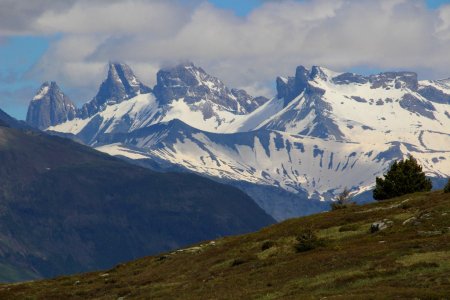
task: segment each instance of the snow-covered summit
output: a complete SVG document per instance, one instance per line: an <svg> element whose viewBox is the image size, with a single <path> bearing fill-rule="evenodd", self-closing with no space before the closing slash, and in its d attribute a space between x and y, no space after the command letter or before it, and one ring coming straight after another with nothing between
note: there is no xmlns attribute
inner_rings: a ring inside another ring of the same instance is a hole
<svg viewBox="0 0 450 300"><path fill-rule="evenodd" d="M376 140L388 142L397 141L406 141L418 143L421 132L425 130L448 132L443 125L447 124L449 129L448 105L450 97L450 89L446 90L445 84L440 82L418 82L417 74L413 72L387 72L374 75L365 76L352 73L336 73L320 67L314 67L310 70L301 66L296 69L295 77L277 78L277 96L270 101L277 103L282 99L284 106L278 111L272 112L272 116L254 128L263 128L329 139L363 142L369 137ZM258 109L254 114L263 114Z"/></svg>

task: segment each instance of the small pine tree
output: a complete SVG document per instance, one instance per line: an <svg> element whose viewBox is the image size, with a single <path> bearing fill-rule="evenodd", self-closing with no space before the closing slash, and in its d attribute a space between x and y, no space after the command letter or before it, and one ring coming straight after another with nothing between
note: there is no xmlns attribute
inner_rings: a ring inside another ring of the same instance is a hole
<svg viewBox="0 0 450 300"><path fill-rule="evenodd" d="M411 154L407 159L396 162L393 163L388 171L384 176L384 179L379 177L376 178L376 186L373 195L374 199L379 200L384 200L415 192L429 191L433 188L430 179L426 178L425 174L422 170L422 167L418 164L416 159Z"/></svg>
<svg viewBox="0 0 450 300"><path fill-rule="evenodd" d="M444 193L450 193L450 177L445 187L444 188Z"/></svg>
<svg viewBox="0 0 450 300"><path fill-rule="evenodd" d="M351 200L350 191L346 186L343 191L337 196L336 201L331 204L331 209L333 210L342 209L347 207L351 204L352 204L350 200Z"/></svg>

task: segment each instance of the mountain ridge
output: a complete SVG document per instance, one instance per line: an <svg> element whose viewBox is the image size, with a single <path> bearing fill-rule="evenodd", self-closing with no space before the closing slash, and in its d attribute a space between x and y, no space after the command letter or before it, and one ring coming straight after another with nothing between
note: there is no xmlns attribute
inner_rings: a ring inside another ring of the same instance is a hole
<svg viewBox="0 0 450 300"><path fill-rule="evenodd" d="M275 213L278 220L303 214L307 200L331 201L345 187L351 188L353 195L365 195L365 201L374 183L374 178L383 174L392 162L411 154L417 158L428 174L437 182L450 175L449 149L445 145L450 144L450 104L447 100L450 95L450 84L446 81L419 81L415 72L387 72L365 76L352 73L342 73L316 66L309 69L302 66L297 67L294 76L276 79L278 95L263 103L250 112L240 111L230 90L219 81L191 63L158 72L158 82L153 93L143 94L117 104L108 105L104 110L87 119L77 119L49 128L53 131L72 135L90 146L114 155L126 156L130 159L149 159L167 167L189 171L222 181L230 182L244 190L269 212ZM283 207L289 205L281 197L255 192L258 188L265 191L269 186L292 195L291 208L282 213ZM177 118L197 131L180 126L169 130L171 138L155 132L155 128L168 131L164 124ZM108 146L108 142L113 136L122 138ZM151 144L159 134L161 145ZM225 93L229 98L217 97ZM140 133L148 131L147 137ZM138 132L142 135L136 138Z"/></svg>
<svg viewBox="0 0 450 300"><path fill-rule="evenodd" d="M102 268L127 260L215 237L253 231L276 221L268 215L249 197L237 189L193 174L168 172L162 173L135 166L67 139L49 135L40 131L0 126L0 178L0 268L5 271L0 274L0 281L28 280Z"/></svg>

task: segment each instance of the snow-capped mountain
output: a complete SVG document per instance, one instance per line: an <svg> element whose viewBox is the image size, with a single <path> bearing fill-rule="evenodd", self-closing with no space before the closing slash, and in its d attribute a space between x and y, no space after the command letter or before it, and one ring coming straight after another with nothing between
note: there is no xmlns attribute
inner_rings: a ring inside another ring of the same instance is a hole
<svg viewBox="0 0 450 300"><path fill-rule="evenodd" d="M417 158L429 176L441 178L450 176L450 80L419 81L414 72L389 72L366 76L350 73L338 73L318 66L310 69L300 66L293 77L277 77L277 96L268 101L253 98L246 93L227 88L222 82L191 64L184 64L158 72L157 83L152 92L143 93L119 103L106 101L102 110L87 118L80 117L47 129L55 132L68 133L102 151L142 162L151 161L168 168L175 167L201 174L239 186L255 199L259 205L279 220L306 213L308 204L312 207L320 200L330 200L346 186L356 194L369 194L376 177L382 175L393 161L411 154ZM268 191L269 186L285 193L279 197Z"/></svg>
<svg viewBox="0 0 450 300"><path fill-rule="evenodd" d="M178 120L167 122L139 129L127 134L106 135L102 145L96 149L109 154L137 159L168 163L186 168L191 171L229 182L246 182L266 186L274 186L301 196L292 206L290 199L268 200L254 197L258 204L278 220L300 215L305 203L299 199L329 200L346 187L350 188L354 193L359 194L369 191L373 186L375 177L380 176L394 160L411 154L416 157L430 176L439 177L447 176L450 169L450 160L446 159L450 154L450 150L444 151L429 150L406 143L399 142L379 143L372 141L360 143L329 140L263 129L255 131L230 134L221 134L206 132L193 128Z"/></svg>
<svg viewBox="0 0 450 300"><path fill-rule="evenodd" d="M51 126L63 123L73 119L76 117L76 108L73 102L60 89L56 82L45 82L38 91L31 101L28 109L26 121L31 125L39 129L45 129Z"/></svg>
<svg viewBox="0 0 450 300"><path fill-rule="evenodd" d="M176 66L172 68L159 71L157 75L157 83L152 92L141 91L138 95L127 100L116 101L117 97L103 99L103 106L98 112L88 117L82 114L77 118L69 122L48 128L52 131L63 132L76 135L88 144L95 145L98 137L105 133L129 132L136 129L175 119L179 119L196 128L218 132L227 132L235 120L245 118L247 114L269 100L263 97L252 98L244 90L231 89L225 86L219 79L207 74L204 70L190 63ZM110 82L111 73L115 70L110 67L108 78L101 86L98 95L102 93L106 82ZM90 105L96 101L97 97L83 107L83 111Z"/></svg>
<svg viewBox="0 0 450 300"><path fill-rule="evenodd" d="M271 103L266 104L273 115L252 129L263 128L304 135L337 140L343 140L362 143L367 141L374 140L380 143L399 141L417 145L421 145L424 136L440 133L446 135L450 134L449 97L450 91L444 81L417 81L417 74L410 72L391 72L368 76L363 76L350 73L336 73L320 67L313 67L309 73L304 67L299 67L295 76L288 79L278 79L278 96L271 100L273 106L280 107L283 99L283 108L278 111L274 111L270 107ZM253 113L261 115L262 111L257 111ZM253 119L251 114L246 122ZM297 95L291 94L292 89Z"/></svg>

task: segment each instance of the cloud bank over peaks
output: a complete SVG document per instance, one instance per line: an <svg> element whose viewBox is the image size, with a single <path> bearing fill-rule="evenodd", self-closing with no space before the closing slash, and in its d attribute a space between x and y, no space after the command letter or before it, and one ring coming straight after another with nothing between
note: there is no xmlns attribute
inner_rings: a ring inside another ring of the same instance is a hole
<svg viewBox="0 0 450 300"><path fill-rule="evenodd" d="M126 0L122 1L82 0L65 1L37 0L26 11L20 1L0 1L3 14L6 8L19 12L17 20L4 19L0 16L0 36L9 36L13 34L27 34L59 37L52 41L48 50L30 72L32 77L54 78L80 92L70 97L82 102L91 97L103 78L108 61L124 61L130 65L143 82L150 85L154 84L156 71L163 65L189 60L194 62L229 85L236 87L249 87L253 93L269 95L276 75L291 74L296 65L321 65L340 71L345 71L360 67L391 70L413 70L431 78L450 77L450 4L436 9L429 9L423 0L352 0L266 1L247 16L241 17L228 10L220 9L205 1L164 1Z"/></svg>

